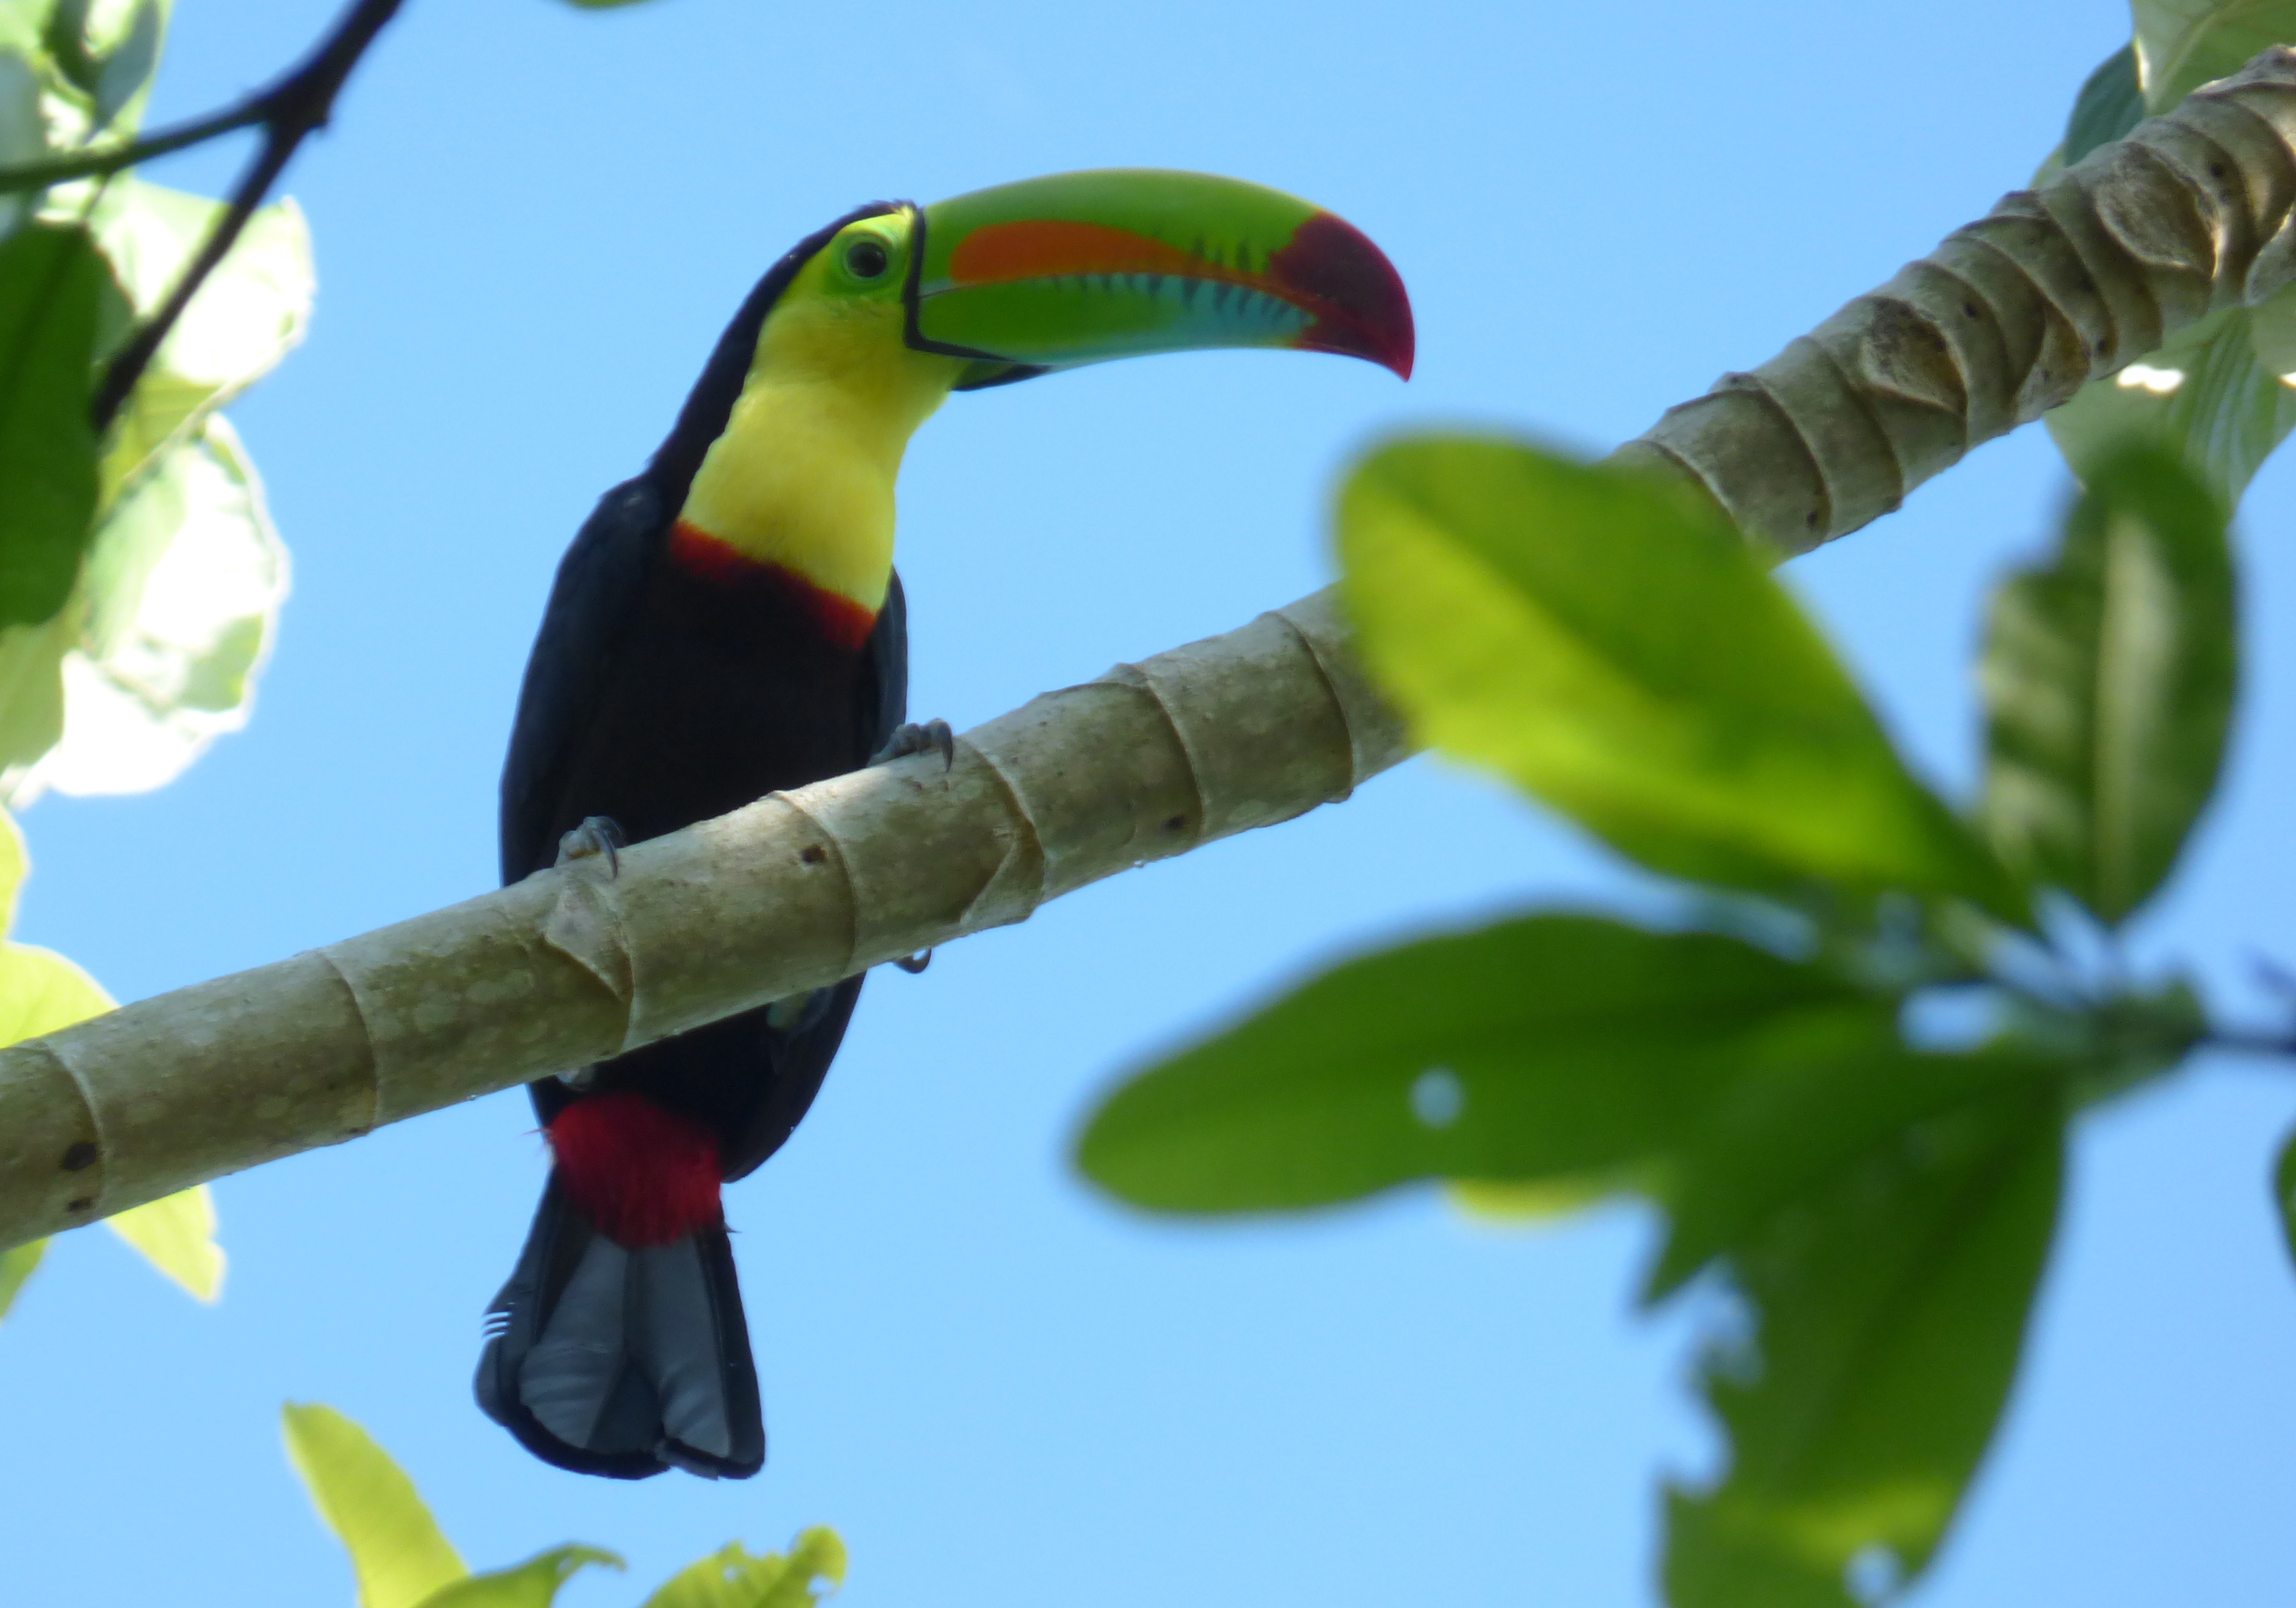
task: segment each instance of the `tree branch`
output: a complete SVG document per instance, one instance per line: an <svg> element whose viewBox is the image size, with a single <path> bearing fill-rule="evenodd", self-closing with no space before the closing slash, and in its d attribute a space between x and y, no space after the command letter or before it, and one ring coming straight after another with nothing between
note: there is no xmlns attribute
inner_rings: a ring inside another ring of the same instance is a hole
<svg viewBox="0 0 2296 1608"><path fill-rule="evenodd" d="M1140 864L1334 800L1408 752L1410 743L1356 668L1328 590L1233 632L1045 697L966 734L947 775L926 755L782 794L624 852L614 880L594 859L317 952L154 998L0 1054L0 1247L87 1221L210 1178L592 1060L982 929L1024 920L1044 900ZM2296 277L2296 53L2277 48L2034 193L2020 193L1760 369L1675 411L1620 455L1690 476L1751 530L1800 551L1875 517L1974 444L2024 422L2218 307L2258 301Z"/></svg>
<svg viewBox="0 0 2296 1608"><path fill-rule="evenodd" d="M105 431L201 283L225 257L305 138L328 121L337 93L373 38L399 9L403 0L357 0L335 29L304 63L256 99L257 114L233 123L239 112L228 112L209 120L211 134L259 122L265 129L264 142L236 188L226 210L160 310L136 330L109 364L91 405L92 425L99 435ZM194 124L160 139L177 138L177 146L193 142L183 135L207 125Z"/></svg>
<svg viewBox="0 0 2296 1608"><path fill-rule="evenodd" d="M617 876L595 858L322 950L129 1005L62 1033L0 1051L0 1246L86 1222L201 1181L585 1062L986 928L1025 920L1043 901L1126 869L1335 800L1409 751L1399 727L1355 669L1328 591L1228 633L1042 697L961 737L951 769L932 753L826 781L620 852Z"/></svg>
<svg viewBox="0 0 2296 1608"><path fill-rule="evenodd" d="M1794 554L1863 527L1975 446L2033 420L2220 308L2255 304L2296 279L2296 232L2289 225L2296 183L2296 52L2277 45L2034 191L2017 191L1878 290L1857 299L1756 371L1726 374L1706 396L1670 410L1654 429L1619 450L1618 459L1675 471L1702 487L1742 528Z"/></svg>

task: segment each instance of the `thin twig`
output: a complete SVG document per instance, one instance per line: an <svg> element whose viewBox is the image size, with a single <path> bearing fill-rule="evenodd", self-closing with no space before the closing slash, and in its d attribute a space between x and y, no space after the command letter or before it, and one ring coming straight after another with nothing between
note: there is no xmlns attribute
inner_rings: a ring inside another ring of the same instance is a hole
<svg viewBox="0 0 2296 1608"><path fill-rule="evenodd" d="M144 323L112 358L91 406L92 422L99 435L107 429L199 287L230 250L305 137L328 121L336 94L373 39L398 10L404 0L357 0L331 35L307 62L260 97L265 141L234 193L226 211L158 312Z"/></svg>
<svg viewBox="0 0 2296 1608"><path fill-rule="evenodd" d="M111 174L137 164L265 121L272 115L275 90L267 90L231 108L125 144L75 153L21 165L0 167L0 194L37 190L83 177Z"/></svg>

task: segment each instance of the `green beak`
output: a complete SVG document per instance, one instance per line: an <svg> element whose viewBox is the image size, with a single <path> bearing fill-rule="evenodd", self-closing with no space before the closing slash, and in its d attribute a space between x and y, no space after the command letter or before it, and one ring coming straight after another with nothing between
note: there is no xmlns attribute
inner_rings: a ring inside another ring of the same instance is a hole
<svg viewBox="0 0 2296 1608"><path fill-rule="evenodd" d="M922 209L921 249L911 253L906 340L915 349L975 359L959 390L994 384L1046 371L1149 353L1217 348L1280 348L1341 353L1376 362L1408 379L1415 345L1411 311L1401 279L1379 249L1347 222L1300 199L1237 180L1183 172L1140 169L1065 173L972 193Z"/></svg>

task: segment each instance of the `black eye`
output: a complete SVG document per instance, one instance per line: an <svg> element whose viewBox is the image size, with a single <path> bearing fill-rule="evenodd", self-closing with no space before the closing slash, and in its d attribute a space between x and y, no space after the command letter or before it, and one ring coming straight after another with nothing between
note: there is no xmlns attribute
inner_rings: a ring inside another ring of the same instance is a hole
<svg viewBox="0 0 2296 1608"><path fill-rule="evenodd" d="M889 253L884 244L875 239L863 238L853 242L846 249L845 260L848 268L856 277L866 280L879 277L886 272L890 262Z"/></svg>

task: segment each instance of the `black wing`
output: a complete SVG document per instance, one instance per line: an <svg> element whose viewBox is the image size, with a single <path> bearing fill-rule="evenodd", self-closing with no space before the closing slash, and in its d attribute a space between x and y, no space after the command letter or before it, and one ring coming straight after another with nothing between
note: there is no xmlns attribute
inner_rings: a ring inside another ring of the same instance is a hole
<svg viewBox="0 0 2296 1608"><path fill-rule="evenodd" d="M502 779L500 834L503 880L506 885L553 864L556 856L554 814L562 806L573 755L622 656L675 513L656 485L642 477L616 487L604 495L563 557L526 672Z"/></svg>

